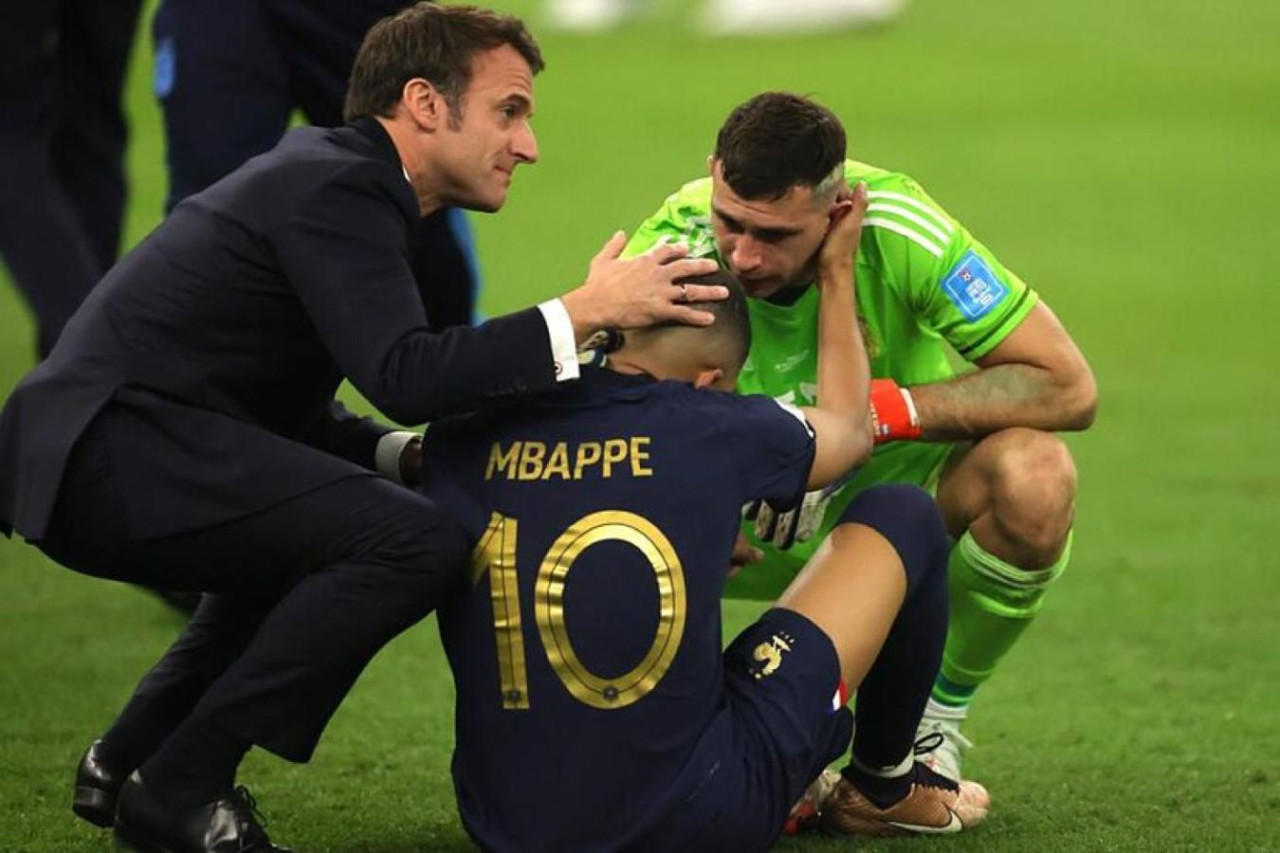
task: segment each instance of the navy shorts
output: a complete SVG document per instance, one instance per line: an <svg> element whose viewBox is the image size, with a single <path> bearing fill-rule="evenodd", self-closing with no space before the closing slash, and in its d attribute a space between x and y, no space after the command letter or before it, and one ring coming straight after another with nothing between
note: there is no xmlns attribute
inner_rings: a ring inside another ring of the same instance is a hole
<svg viewBox="0 0 1280 853"><path fill-rule="evenodd" d="M718 754L715 774L657 836L647 840L645 849L743 853L768 849L777 839L790 809L820 772L848 750L854 720L848 708L832 709L841 671L832 641L811 620L791 610L773 608L736 637L724 653L725 705L711 722L698 751L709 748Z"/></svg>

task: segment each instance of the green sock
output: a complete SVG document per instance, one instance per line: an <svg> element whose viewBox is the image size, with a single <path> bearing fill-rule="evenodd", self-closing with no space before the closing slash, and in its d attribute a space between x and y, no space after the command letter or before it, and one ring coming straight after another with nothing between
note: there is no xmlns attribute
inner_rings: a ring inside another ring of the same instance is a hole
<svg viewBox="0 0 1280 853"><path fill-rule="evenodd" d="M979 686L992 675L998 664L1041 608L1044 595L1050 583L1060 575L1069 561L1072 539L1070 533L1062 555L1051 567L1027 572L984 551L967 530L953 548L949 561L951 608L950 621L942 665L932 692L934 701L953 707L966 707Z"/></svg>

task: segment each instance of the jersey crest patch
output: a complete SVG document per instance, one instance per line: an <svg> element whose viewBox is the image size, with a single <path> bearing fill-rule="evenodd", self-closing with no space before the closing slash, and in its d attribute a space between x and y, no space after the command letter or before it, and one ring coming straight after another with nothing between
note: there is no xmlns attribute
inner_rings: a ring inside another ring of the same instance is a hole
<svg viewBox="0 0 1280 853"><path fill-rule="evenodd" d="M757 645L752 654L754 662L749 668L753 678L758 681L773 674L782 665L784 652L791 652L796 639L783 631L773 635L770 641Z"/></svg>
<svg viewBox="0 0 1280 853"><path fill-rule="evenodd" d="M956 264L943 282L944 291L952 303L960 310L967 320L974 321L986 315L1008 295L1009 289L994 273L982 258L971 249Z"/></svg>

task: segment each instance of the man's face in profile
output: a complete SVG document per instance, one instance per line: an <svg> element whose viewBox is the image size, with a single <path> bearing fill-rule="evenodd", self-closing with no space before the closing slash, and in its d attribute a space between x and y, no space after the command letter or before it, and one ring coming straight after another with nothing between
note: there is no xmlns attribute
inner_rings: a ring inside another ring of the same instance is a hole
<svg viewBox="0 0 1280 853"><path fill-rule="evenodd" d="M514 170L520 163L534 163L538 157L537 143L529 122L533 112L533 74L526 60L510 45L503 46L475 55L470 84L460 101L459 109L451 112L440 132L439 177L445 186L441 194L456 206L488 212L498 211L505 202Z"/></svg>

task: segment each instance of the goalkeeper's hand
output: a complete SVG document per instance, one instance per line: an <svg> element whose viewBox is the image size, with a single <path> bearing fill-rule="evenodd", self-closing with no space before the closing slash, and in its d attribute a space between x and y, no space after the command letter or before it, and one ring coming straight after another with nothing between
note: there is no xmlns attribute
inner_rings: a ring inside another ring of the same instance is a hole
<svg viewBox="0 0 1280 853"><path fill-rule="evenodd" d="M900 386L893 379L873 379L870 384L870 404L875 445L890 441L918 439L923 432L918 413L909 390Z"/></svg>
<svg viewBox="0 0 1280 853"><path fill-rule="evenodd" d="M829 488L807 492L799 506L785 512L778 513L764 501L753 501L744 508L744 518L754 521L754 533L759 541L773 544L777 549L786 550L797 542L803 542L813 538L818 532L834 489Z"/></svg>

